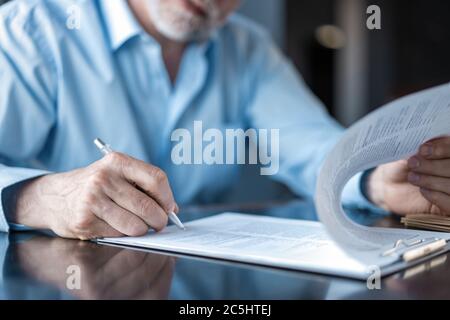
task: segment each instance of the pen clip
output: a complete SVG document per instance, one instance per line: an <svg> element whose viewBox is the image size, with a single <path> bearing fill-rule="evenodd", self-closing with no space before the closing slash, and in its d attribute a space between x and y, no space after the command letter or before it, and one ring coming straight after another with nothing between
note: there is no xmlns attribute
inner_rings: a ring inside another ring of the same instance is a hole
<svg viewBox="0 0 450 320"><path fill-rule="evenodd" d="M409 250L408 250L402 254L402 257L405 262L409 262L427 256L431 254L439 251L444 248L447 244L447 240L438 238L435 238L434 241L413 248Z"/></svg>
<svg viewBox="0 0 450 320"><path fill-rule="evenodd" d="M416 247L417 245L422 244L426 242L427 244L436 242L437 241L442 239L436 238L421 238L417 239L414 239L410 240L406 239L400 239L396 241L393 247L385 251L380 255L384 257L389 256L398 253L403 249L406 251L406 249L408 249L412 247Z"/></svg>

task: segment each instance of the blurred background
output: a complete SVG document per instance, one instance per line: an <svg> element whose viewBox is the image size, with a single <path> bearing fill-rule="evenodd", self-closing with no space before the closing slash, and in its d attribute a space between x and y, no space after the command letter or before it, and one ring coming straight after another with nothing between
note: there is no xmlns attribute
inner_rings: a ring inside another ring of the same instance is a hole
<svg viewBox="0 0 450 320"><path fill-rule="evenodd" d="M376 108L394 99L406 94L450 81L450 0L242 0L241 12L268 28L276 42L295 65L307 83L342 125L347 126ZM237 191L231 198L236 201L241 198L257 200L261 198L267 199L269 193L278 199L289 194L286 189L267 181L256 173L259 169L251 167L245 173L256 177L247 185L239 187L247 192ZM369 5L378 5L381 10L381 30L370 30L365 26L368 15L366 11ZM8 1L0 0L0 4Z"/></svg>
<svg viewBox="0 0 450 320"><path fill-rule="evenodd" d="M306 82L343 126L348 126L371 111L394 99L410 93L450 81L450 1L446 0L243 0L242 13L261 23L269 29L274 39L296 66ZM243 189L256 191L250 198L255 199L267 197L269 193L276 199L290 196L289 191L255 176L264 192L259 192L248 185ZM381 30L369 30L366 26L368 15L366 11L369 5L378 5L381 10Z"/></svg>
<svg viewBox="0 0 450 320"><path fill-rule="evenodd" d="M307 83L342 125L348 126L371 111L390 101L406 94L450 81L450 1L446 0L243 0L241 12L267 27L271 32L274 39L296 66ZM244 202L250 199L258 201L265 200L269 197L280 200L292 197L289 190L258 176L254 168L248 168L244 173L254 178L246 180L248 185L239 187L237 192L229 198L233 201ZM368 15L366 11L369 5L378 5L381 10L381 30L369 30L366 26Z"/></svg>
<svg viewBox="0 0 450 320"><path fill-rule="evenodd" d="M274 39L296 66L307 83L342 125L348 126L371 111L394 99L413 92L450 81L450 1L446 0L243 0L242 13L261 23L269 29ZM369 30L366 26L368 15L366 11L369 5L378 5L381 10L381 30ZM261 180L257 184L266 191L261 193L265 198L269 192L277 199L290 196L288 191L261 178L254 177ZM254 185L246 186L244 190L254 190ZM258 198L256 193L251 198Z"/></svg>
<svg viewBox="0 0 450 320"><path fill-rule="evenodd" d="M389 101L405 94L450 81L450 4L449 0L244 0L242 12L269 28L274 38L292 60L316 95L325 103L329 110L343 125L349 125L367 113ZM381 30L369 30L366 26L367 15L366 10L369 5L378 5L381 10Z"/></svg>

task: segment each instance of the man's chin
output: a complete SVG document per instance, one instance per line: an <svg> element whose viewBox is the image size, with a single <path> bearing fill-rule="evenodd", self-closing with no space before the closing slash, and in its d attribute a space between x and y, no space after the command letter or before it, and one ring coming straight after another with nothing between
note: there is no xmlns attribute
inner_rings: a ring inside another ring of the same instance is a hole
<svg viewBox="0 0 450 320"><path fill-rule="evenodd" d="M189 31L190 32L177 30L178 29L165 26L160 26L158 31L164 36L169 39L173 41L180 42L203 42L208 40L213 30Z"/></svg>

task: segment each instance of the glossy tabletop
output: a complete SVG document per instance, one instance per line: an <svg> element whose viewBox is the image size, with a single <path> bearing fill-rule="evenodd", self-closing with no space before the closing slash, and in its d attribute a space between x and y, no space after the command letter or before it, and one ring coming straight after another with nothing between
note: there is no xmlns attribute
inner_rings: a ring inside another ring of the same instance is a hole
<svg viewBox="0 0 450 320"><path fill-rule="evenodd" d="M4 254L3 274L0 283L0 299L7 299L411 299L450 298L450 257L446 253L428 262L382 279L380 290L368 290L365 282L343 278L264 267L160 252L121 248L89 242L61 239L47 234L33 233L0 234L0 260ZM226 211L232 211L288 218L315 220L316 216L311 202L294 201L283 204L272 203L235 207L189 207L182 210L183 221L192 220ZM397 217L382 217L365 212L354 212L349 213L362 224L400 227ZM78 290L70 276L74 266L79 269L80 279Z"/></svg>

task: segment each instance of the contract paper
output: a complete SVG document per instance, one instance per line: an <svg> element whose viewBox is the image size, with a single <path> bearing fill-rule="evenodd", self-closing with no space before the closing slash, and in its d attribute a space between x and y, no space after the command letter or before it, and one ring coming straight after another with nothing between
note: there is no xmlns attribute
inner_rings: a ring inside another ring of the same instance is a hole
<svg viewBox="0 0 450 320"><path fill-rule="evenodd" d="M149 248L195 255L266 265L313 272L333 274L364 279L369 271L366 265L349 256L330 239L321 223L317 222L265 217L231 213L226 213L190 222L185 224L187 230L181 231L174 226L169 227L160 233L151 233L142 237L112 238L97 240L101 242L106 242L121 245Z"/></svg>
<svg viewBox="0 0 450 320"><path fill-rule="evenodd" d="M378 166L385 163L407 158L416 153L421 144L433 138L450 135L450 84L440 86L410 95L395 101L370 114L351 127L327 157L320 172L316 192L315 203L320 220L325 226L331 237L348 252L366 262L370 261L375 263L380 257L379 252L384 248L391 247L398 239L398 230L368 227L357 224L347 217L341 205L341 195L344 187L351 177L358 173ZM408 230L404 237L409 238L428 235L422 232Z"/></svg>

